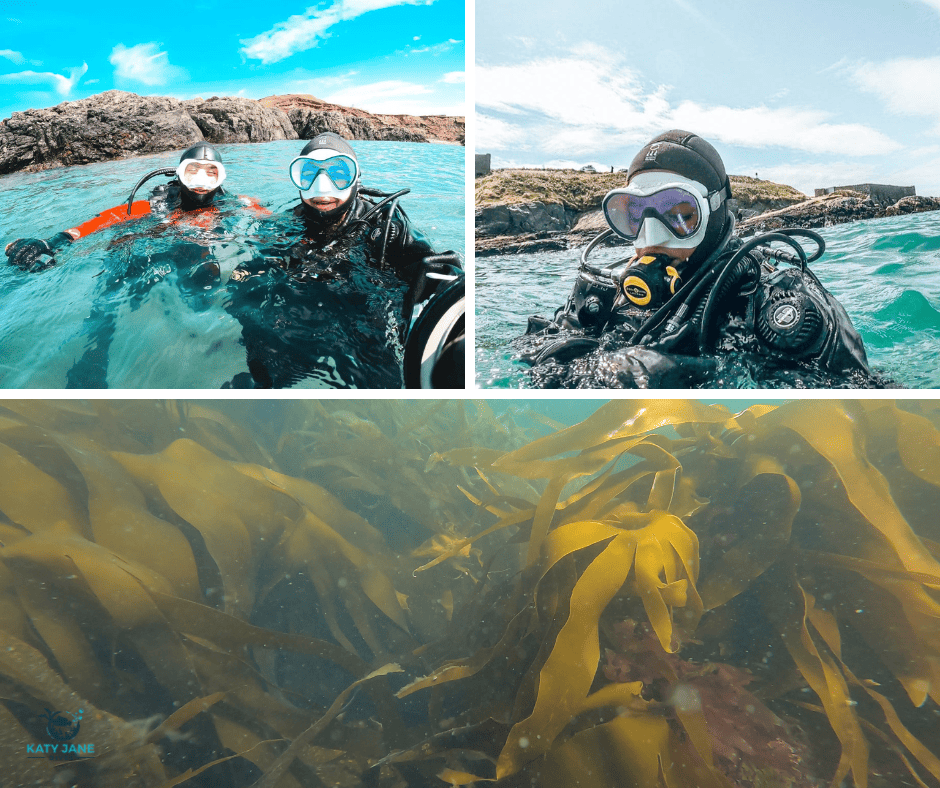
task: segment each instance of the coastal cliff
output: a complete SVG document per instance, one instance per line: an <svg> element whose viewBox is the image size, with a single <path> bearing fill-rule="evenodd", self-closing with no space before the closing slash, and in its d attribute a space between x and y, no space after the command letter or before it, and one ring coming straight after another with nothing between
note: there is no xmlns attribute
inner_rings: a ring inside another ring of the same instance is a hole
<svg viewBox="0 0 940 788"><path fill-rule="evenodd" d="M445 116L380 115L324 102L307 95L272 96L259 101L240 97L216 97L182 101L166 97L146 97L114 89L79 101L65 102L54 107L17 112L0 123L0 174L92 163L184 148L201 141L219 144L308 139L324 131L334 131L348 139L464 143L464 118Z"/></svg>
<svg viewBox="0 0 940 788"><path fill-rule="evenodd" d="M520 252L563 250L585 244L607 226L600 208L603 197L607 192L625 183L625 173L588 173L571 170L538 170L508 169L496 171L476 180L475 210L476 254L482 256ZM849 221L940 209L940 200L928 197L905 197L894 204L885 206L858 192L840 191L812 199L792 187L754 178L731 175L733 200L729 203L739 220L737 235L746 236L792 226L817 228Z"/></svg>

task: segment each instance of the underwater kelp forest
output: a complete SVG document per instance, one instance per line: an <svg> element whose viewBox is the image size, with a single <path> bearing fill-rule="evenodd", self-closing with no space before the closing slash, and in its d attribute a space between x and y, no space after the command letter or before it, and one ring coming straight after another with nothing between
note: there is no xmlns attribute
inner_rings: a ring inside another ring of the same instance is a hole
<svg viewBox="0 0 940 788"><path fill-rule="evenodd" d="M538 405L453 401L172 402L102 401L0 402L0 782L4 786L283 788L318 786L476 786L568 788L759 788L940 786L940 403L918 401L805 401L733 411L692 401L617 400L568 428L541 415Z"/></svg>

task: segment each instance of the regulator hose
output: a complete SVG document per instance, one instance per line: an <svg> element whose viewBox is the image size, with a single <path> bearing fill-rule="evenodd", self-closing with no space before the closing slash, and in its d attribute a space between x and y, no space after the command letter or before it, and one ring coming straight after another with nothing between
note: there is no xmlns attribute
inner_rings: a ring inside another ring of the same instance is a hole
<svg viewBox="0 0 940 788"><path fill-rule="evenodd" d="M145 182L151 178L161 175L176 175L176 168L161 168L144 175L137 183L130 194L127 203L127 215L131 215L133 199L136 193Z"/></svg>
<svg viewBox="0 0 940 788"><path fill-rule="evenodd" d="M806 271L806 254L800 245L791 236L796 233L772 232L753 238L742 245L723 268L717 280L708 295L705 304L699 338L699 352L704 353L709 343L711 327L718 304L726 293L726 284L731 281L730 277L733 272L737 270L738 264L747 254L758 247L774 242L780 242L788 245L797 252L797 260L800 264L802 270Z"/></svg>
<svg viewBox="0 0 940 788"><path fill-rule="evenodd" d="M689 279L686 284L641 325L631 340L631 344L636 345L672 311L676 311L670 322L677 328L682 322L689 309L689 304L694 303L693 299L698 296L704 286L715 273L717 263L733 233L735 225L735 220L733 214L729 214L728 226L712 255L704 261L699 268Z"/></svg>

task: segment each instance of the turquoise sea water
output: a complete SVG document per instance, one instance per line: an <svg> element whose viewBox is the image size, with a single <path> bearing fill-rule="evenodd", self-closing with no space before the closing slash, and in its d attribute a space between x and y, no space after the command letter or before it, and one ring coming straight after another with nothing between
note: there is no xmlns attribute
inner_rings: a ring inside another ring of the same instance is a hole
<svg viewBox="0 0 940 788"><path fill-rule="evenodd" d="M251 261L258 248L247 241L257 221L245 212L234 210L223 218L221 232L190 228L155 234L159 221L152 217L102 230L59 252L57 267L35 274L22 273L0 256L0 388L59 388L67 386L69 373L93 346L95 327L103 320L113 321L113 334L106 360L94 362L105 368L109 388L216 388L247 369L240 322L227 310L226 280L237 265ZM139 177L157 168L177 166L179 151L106 163L0 177L0 246L24 237L46 238L89 219L97 213L124 202ZM417 229L425 233L435 250L453 249L464 255L464 147L390 142L355 142L366 186L389 191L411 188L401 203ZM303 142L281 141L272 143L218 146L227 169L227 194L251 196L275 213L297 204L297 193L287 177L287 167ZM195 255L218 262L223 281L195 287L177 274L177 260ZM382 346L381 358L400 357L401 349L392 331L386 331L379 314L370 344ZM300 381L301 387L331 385L328 371L355 361L330 357L321 359L325 375ZM157 176L142 187L135 199L145 199L152 187L169 179ZM376 386L388 385L383 369Z"/></svg>
<svg viewBox="0 0 940 788"><path fill-rule="evenodd" d="M905 388L940 388L940 217L940 211L851 223L819 230L827 242L827 252L812 268L845 308L864 339L871 367ZM479 387L522 388L529 385L525 366L513 360L510 341L524 332L528 315L539 314L549 317L565 301L575 278L580 250L487 257L476 260L476 374ZM615 249L602 253L617 260ZM592 260L605 258L592 254Z"/></svg>

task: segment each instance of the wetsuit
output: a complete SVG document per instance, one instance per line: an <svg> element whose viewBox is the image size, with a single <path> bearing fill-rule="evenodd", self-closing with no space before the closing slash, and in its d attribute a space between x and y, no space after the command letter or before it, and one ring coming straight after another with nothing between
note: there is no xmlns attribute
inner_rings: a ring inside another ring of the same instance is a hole
<svg viewBox="0 0 940 788"><path fill-rule="evenodd" d="M105 228L152 214L166 216L169 224L184 220L194 224L211 225L211 212L219 211L212 198L195 202L185 190L181 189L175 180L168 184L157 186L151 194L149 200L140 200L132 203L129 211L126 202L102 212L76 227L57 233L48 240L32 239L18 239L12 243L6 253L10 264L31 272L39 271L54 265L56 252L74 242ZM237 201L258 215L269 215L269 211L252 198L239 196ZM206 213L194 222L194 216L186 213L197 211Z"/></svg>
<svg viewBox="0 0 940 788"><path fill-rule="evenodd" d="M631 283L630 274L637 264L620 269L612 265L613 278L602 271L583 270L568 301L550 321L532 317L526 337L516 341L522 360L533 365L531 375L535 384L544 387L683 388L701 386L736 386L745 378L751 386L877 386L879 382L869 369L863 342L844 309L809 269L785 266L777 268L757 249L743 256L728 275L690 301L681 319L667 311L657 319L653 318L686 272L676 263L658 284L655 277L646 277L665 294L645 305L620 295ZM711 263L719 270L743 244L733 238Z"/></svg>
<svg viewBox="0 0 940 788"><path fill-rule="evenodd" d="M378 199L356 195L343 218L334 224L319 223L317 214L302 203L272 221L272 240L265 239L254 261L236 268L229 282L230 301L226 308L242 323L249 374L242 373L225 386L280 388L311 378L315 386L337 388L400 388L402 384L402 345L415 305L427 299L440 284L454 280L461 267L455 252L435 254L427 240L412 228L406 213L393 203L377 210ZM284 225L290 242L278 243L285 235Z"/></svg>
<svg viewBox="0 0 940 788"><path fill-rule="evenodd" d="M107 388L108 355L117 325L113 304L114 294L128 286L130 291L127 300L135 310L162 276L153 275L157 270L176 271L183 288L201 296L205 290L220 281L220 268L204 238L191 241L184 237L158 255L120 255L120 250L139 238L150 237L172 230L195 235L211 235L223 213L244 208L259 216L269 215L270 211L250 197L228 197L221 188L207 195L195 195L184 189L175 181L155 187L148 200L133 201L129 213L126 203L104 211L80 225L57 234L47 241L31 239L16 241L7 253L11 263L33 273L56 264L55 253L67 245L101 230L150 215L163 219L163 223L142 233L134 233L113 239L108 246L114 254L115 267L109 269L102 291L85 319L82 331L89 337L83 354L66 373L67 388Z"/></svg>

